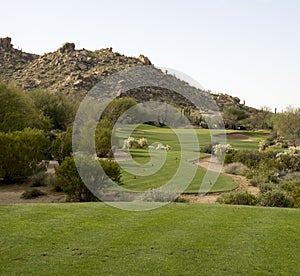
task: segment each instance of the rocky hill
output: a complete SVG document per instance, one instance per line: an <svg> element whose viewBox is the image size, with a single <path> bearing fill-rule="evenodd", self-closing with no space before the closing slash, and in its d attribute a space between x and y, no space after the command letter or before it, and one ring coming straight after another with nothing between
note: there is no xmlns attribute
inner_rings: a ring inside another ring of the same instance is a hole
<svg viewBox="0 0 300 276"><path fill-rule="evenodd" d="M112 48L107 48L94 51L83 49L75 49L75 43L65 43L62 47L55 51L41 55L26 53L19 49L15 49L11 43L11 38L0 38L0 80L12 83L27 91L35 89L46 89L54 93L64 93L72 97L79 99L83 98L86 93L100 81L109 75L122 70L135 66L151 65L151 61L142 54L138 58L130 57L114 52ZM176 104L182 107L189 107L194 108L193 104L180 95L172 93L166 89L147 87L142 87L126 92L125 95L132 96L139 102L147 100L162 100ZM236 106L251 113L254 109L247 107L241 103L239 99L226 94L211 94L219 107L221 111L231 106ZM201 90L201 100L206 101L209 93ZM188 83L182 82L184 87L188 87ZM169 78L175 78L175 76L170 75Z"/></svg>

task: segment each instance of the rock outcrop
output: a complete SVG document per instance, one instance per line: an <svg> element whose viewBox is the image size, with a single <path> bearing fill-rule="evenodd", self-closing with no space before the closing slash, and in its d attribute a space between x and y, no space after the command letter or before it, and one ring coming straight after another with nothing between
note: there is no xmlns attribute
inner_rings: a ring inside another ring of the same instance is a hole
<svg viewBox="0 0 300 276"><path fill-rule="evenodd" d="M154 67L148 57L141 55L137 58L133 57L129 57L113 51L111 47L93 51L82 49L75 49L75 44L68 42L62 45L58 50L42 55L38 55L27 53L21 50L15 49L11 43L11 38L8 37L4 38L0 38L0 80L11 82L25 90L42 89L46 89L54 93L63 93L75 98L80 99L84 97L89 90L106 77L116 72L136 66L144 66L149 65ZM189 107L193 109L195 105L182 96L165 89L150 87L140 87L121 94L120 97L125 96L133 97L139 102L150 100L155 100L164 101L175 104L183 108ZM233 105L237 106L252 113L251 109L240 103L240 99L231 96L226 94L211 94L208 92L198 90L200 97L205 106L207 100L212 95L221 111ZM188 89L190 87L188 83L182 82L182 86ZM176 76L166 74L170 78L176 78Z"/></svg>
<svg viewBox="0 0 300 276"><path fill-rule="evenodd" d="M5 37L7 38L0 38L0 48L5 49L10 49L14 46L11 44L11 38L9 37Z"/></svg>

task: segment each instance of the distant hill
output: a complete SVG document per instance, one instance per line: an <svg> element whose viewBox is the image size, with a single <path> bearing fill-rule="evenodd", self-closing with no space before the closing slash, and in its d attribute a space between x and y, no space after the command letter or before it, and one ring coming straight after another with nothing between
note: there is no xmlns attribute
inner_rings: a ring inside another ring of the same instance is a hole
<svg viewBox="0 0 300 276"><path fill-rule="evenodd" d="M137 57L130 57L114 52L112 48L108 48L92 51L85 49L75 49L75 43L64 43L62 47L55 51L41 55L26 53L19 49L15 49L11 43L11 38L0 38L0 80L11 83L27 91L38 89L45 89L54 93L63 93L72 97L79 99L83 98L91 88L106 77L119 71L135 66L152 65L151 61L143 55ZM196 108L193 104L179 94L173 93L166 89L147 87L136 88L121 95L134 97L139 102L149 100L163 100L184 107ZM244 110L250 113L255 112L255 109L248 107L241 103L239 99L226 94L211 94L208 92L199 90L199 97L201 96L204 101L212 96L216 102L221 111L229 107L234 106ZM183 82L185 87L189 86L187 83ZM177 77L170 75L170 79Z"/></svg>

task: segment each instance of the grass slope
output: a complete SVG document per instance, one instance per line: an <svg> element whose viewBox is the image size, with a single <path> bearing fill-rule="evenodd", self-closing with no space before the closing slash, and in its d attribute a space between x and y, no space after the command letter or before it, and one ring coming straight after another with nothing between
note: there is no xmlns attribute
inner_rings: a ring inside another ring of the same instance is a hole
<svg viewBox="0 0 300 276"><path fill-rule="evenodd" d="M185 204L171 204L166 207L146 212L128 212L112 208L101 203L75 204L36 204L4 205L0 206L1 223L0 228L0 275L196 275L300 275L300 211L296 209L265 208L253 207Z"/></svg>
<svg viewBox="0 0 300 276"><path fill-rule="evenodd" d="M162 167L155 163L148 164L148 168L153 167L154 170L157 166L157 173L145 176L134 175L124 170L122 178L125 184L124 187L134 191L141 191L160 186L168 182L176 173L178 169L179 163L182 158L181 154L185 155L186 169L184 173L188 173L189 168L193 172L195 165L190 162L196 159L203 154L195 151L197 148L191 138L191 129L179 129L175 130L183 137L185 147L183 148L172 129L155 127L147 125L139 125L132 136L138 139L141 138L147 138L149 144L156 143L160 143L164 145L168 144L172 147L171 151L167 153L167 157L166 161ZM233 181L230 177L221 174L215 184L211 187L210 192L216 192L229 191L237 188L238 184ZM206 170L199 168L196 173L190 184L185 191L185 193L198 193ZM141 164L146 164L149 160L149 154L147 150L131 150L131 153L135 161ZM197 136L199 145L202 146L210 144L211 139L209 130L203 129L199 129L195 131ZM130 134L124 127L118 134L120 140L127 139ZM130 166L129 162L124 162L125 166ZM160 154L157 151L152 154Z"/></svg>

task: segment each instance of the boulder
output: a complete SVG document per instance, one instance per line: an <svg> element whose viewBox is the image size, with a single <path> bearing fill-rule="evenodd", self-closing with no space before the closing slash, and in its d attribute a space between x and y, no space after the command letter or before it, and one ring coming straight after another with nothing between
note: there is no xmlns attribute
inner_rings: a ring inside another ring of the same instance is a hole
<svg viewBox="0 0 300 276"><path fill-rule="evenodd" d="M9 37L5 37L7 38L0 38L0 48L6 49L10 49L14 46L11 44L11 38Z"/></svg>
<svg viewBox="0 0 300 276"><path fill-rule="evenodd" d="M138 58L138 60L142 62L143 64L148 65L152 65L152 64L148 57L144 56L145 55L140 55Z"/></svg>
<svg viewBox="0 0 300 276"><path fill-rule="evenodd" d="M75 45L74 43L70 43L66 42L68 43L64 43L61 48L60 48L57 50L61 53L73 52L75 49Z"/></svg>

